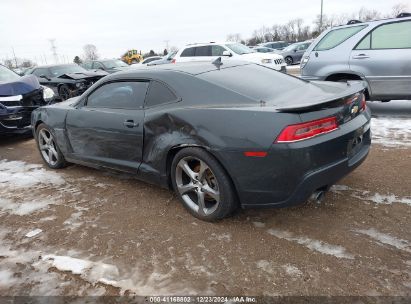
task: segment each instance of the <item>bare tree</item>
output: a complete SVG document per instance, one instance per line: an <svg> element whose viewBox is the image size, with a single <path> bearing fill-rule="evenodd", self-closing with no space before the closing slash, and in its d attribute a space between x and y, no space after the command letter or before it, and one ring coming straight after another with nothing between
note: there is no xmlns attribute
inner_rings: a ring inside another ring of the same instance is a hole
<svg viewBox="0 0 411 304"><path fill-rule="evenodd" d="M227 36L226 40L230 42L241 42L242 40L241 35L238 33L233 33L235 34L231 34L227 35Z"/></svg>
<svg viewBox="0 0 411 304"><path fill-rule="evenodd" d="M409 9L409 5L404 3L398 3L392 7L392 13L388 16L386 17L395 17L399 15L401 13L405 12Z"/></svg>
<svg viewBox="0 0 411 304"><path fill-rule="evenodd" d="M92 44L87 44L83 46L84 55L84 59L87 60L97 60L99 57L96 46Z"/></svg>

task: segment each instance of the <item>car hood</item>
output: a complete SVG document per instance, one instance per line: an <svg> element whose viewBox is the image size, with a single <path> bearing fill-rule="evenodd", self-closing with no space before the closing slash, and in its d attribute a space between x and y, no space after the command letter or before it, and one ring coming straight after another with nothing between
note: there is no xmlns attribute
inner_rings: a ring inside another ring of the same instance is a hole
<svg viewBox="0 0 411 304"><path fill-rule="evenodd" d="M32 75L26 75L17 80L12 81L8 82L0 82L0 96L8 96L23 95L31 92L35 90L40 88L40 85L38 80L36 76Z"/></svg>
<svg viewBox="0 0 411 304"><path fill-rule="evenodd" d="M273 53L262 53L254 52L256 53L251 53L240 55L239 56L244 59L247 60L256 60L261 61L261 59L282 59L284 58L280 55Z"/></svg>
<svg viewBox="0 0 411 304"><path fill-rule="evenodd" d="M294 90L290 90L278 95L271 100L267 100L267 105L274 106L276 110L285 112L292 111L301 111L326 104L332 101L346 97L366 89L366 84L361 81L354 81L345 83L341 82L313 81L297 87Z"/></svg>
<svg viewBox="0 0 411 304"><path fill-rule="evenodd" d="M96 78L97 77L101 78L109 74L110 73L108 73L104 71L92 72L94 71L86 71L88 72L74 73L68 73L58 76L57 78L69 79L76 80L92 78Z"/></svg>

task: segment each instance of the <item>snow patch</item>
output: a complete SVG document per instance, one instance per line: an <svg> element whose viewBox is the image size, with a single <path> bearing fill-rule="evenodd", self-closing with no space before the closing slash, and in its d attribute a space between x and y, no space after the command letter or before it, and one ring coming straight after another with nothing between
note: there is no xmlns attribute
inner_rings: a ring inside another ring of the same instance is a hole
<svg viewBox="0 0 411 304"><path fill-rule="evenodd" d="M364 201L369 201L378 204L389 204L398 203L405 204L411 206L411 197L399 197L393 194L383 194L375 193L371 194L369 191L351 188L347 186L343 185L333 185L330 190L331 191L337 194L341 194L341 191L351 191L350 196L358 199Z"/></svg>
<svg viewBox="0 0 411 304"><path fill-rule="evenodd" d="M21 216L28 215L43 209L47 209L49 205L54 204L54 201L45 199L40 201L18 202L8 199L4 199L0 198L0 210L8 213Z"/></svg>
<svg viewBox="0 0 411 304"><path fill-rule="evenodd" d="M301 277L303 274L297 267L289 264L287 264L283 266L283 267L287 274L293 277Z"/></svg>
<svg viewBox="0 0 411 304"><path fill-rule="evenodd" d="M264 228L266 226L265 223L256 221L254 221L253 224L255 227L260 228Z"/></svg>
<svg viewBox="0 0 411 304"><path fill-rule="evenodd" d="M373 117L371 121L372 141L374 143L382 145L386 147L405 147L403 148L411 147L411 119L404 117Z"/></svg>
<svg viewBox="0 0 411 304"><path fill-rule="evenodd" d="M290 232L286 231L282 231L275 229L268 229L268 233L278 238L283 239L290 241L295 242L308 248L311 250L319 252L325 254L334 256L338 258L354 259L354 256L346 252L346 250L343 246L332 245L319 240L311 239L307 237L299 237L293 236Z"/></svg>
<svg viewBox="0 0 411 304"><path fill-rule="evenodd" d="M14 273L7 269L1 270L0 268L0 287L8 287L13 285L14 283L15 285L16 279L12 276L14 276Z"/></svg>
<svg viewBox="0 0 411 304"><path fill-rule="evenodd" d="M36 236L42 232L42 229L37 228L37 229L31 231L27 233L26 233L25 237L31 238L35 236Z"/></svg>
<svg viewBox="0 0 411 304"><path fill-rule="evenodd" d="M411 245L409 241L402 239L397 238L388 234L387 234L380 232L373 228L369 228L371 229L360 229L354 230L355 232L366 235L380 243L392 246L400 250L402 250L411 253Z"/></svg>
<svg viewBox="0 0 411 304"><path fill-rule="evenodd" d="M54 185L61 185L65 183L65 181L62 176L52 171L46 170L40 165L34 164L29 164L25 162L21 161L14 161L0 160L0 187L7 187L9 190L15 188L29 188L39 184Z"/></svg>

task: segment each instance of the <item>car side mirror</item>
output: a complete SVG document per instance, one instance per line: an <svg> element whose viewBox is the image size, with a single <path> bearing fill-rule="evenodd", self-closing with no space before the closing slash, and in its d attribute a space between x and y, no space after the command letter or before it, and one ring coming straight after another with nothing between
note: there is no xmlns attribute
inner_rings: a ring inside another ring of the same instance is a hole
<svg viewBox="0 0 411 304"><path fill-rule="evenodd" d="M294 52L297 52L297 49L294 49Z"/></svg>
<svg viewBox="0 0 411 304"><path fill-rule="evenodd" d="M230 52L226 50L224 51L223 51L222 55L225 56L231 57L232 56L231 52Z"/></svg>

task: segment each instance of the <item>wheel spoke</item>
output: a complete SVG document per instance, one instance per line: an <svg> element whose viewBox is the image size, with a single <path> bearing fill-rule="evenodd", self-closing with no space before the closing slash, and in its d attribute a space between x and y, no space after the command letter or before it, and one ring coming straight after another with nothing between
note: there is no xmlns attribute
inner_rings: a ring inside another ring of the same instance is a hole
<svg viewBox="0 0 411 304"><path fill-rule="evenodd" d="M182 195L186 194L186 193L194 190L195 188L194 184L191 181L189 184L181 185L177 185L178 189L180 194Z"/></svg>
<svg viewBox="0 0 411 304"><path fill-rule="evenodd" d="M196 173L189 167L188 163L184 160L182 160L179 165L183 170L190 178L191 180L195 180L197 177Z"/></svg>
<svg viewBox="0 0 411 304"><path fill-rule="evenodd" d="M219 192L219 191L213 189L208 185L204 185L206 186L202 186L204 187L202 188L204 192L210 196L217 202L219 202L220 197Z"/></svg>
<svg viewBox="0 0 411 304"><path fill-rule="evenodd" d="M46 135L43 129L40 134L44 142L48 144L49 140L49 139Z"/></svg>
<svg viewBox="0 0 411 304"><path fill-rule="evenodd" d="M52 149L49 149L48 151L48 155L50 163L53 163L53 154Z"/></svg>
<svg viewBox="0 0 411 304"><path fill-rule="evenodd" d="M198 198L197 203L199 208L198 209L198 213L201 214L205 214L205 196L204 192L200 191L196 191L197 197Z"/></svg>
<svg viewBox="0 0 411 304"><path fill-rule="evenodd" d="M58 154L55 148L54 147L50 147L50 151L51 151L53 156L54 156L57 161L58 158Z"/></svg>
<svg viewBox="0 0 411 304"><path fill-rule="evenodd" d="M41 143L39 143L40 150L43 151L47 150L47 146Z"/></svg>

